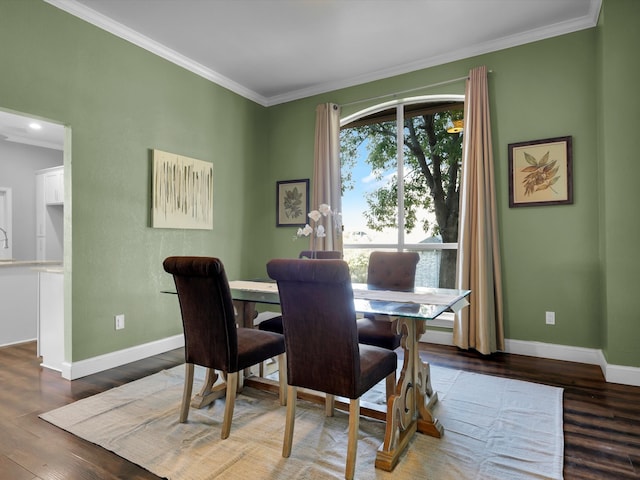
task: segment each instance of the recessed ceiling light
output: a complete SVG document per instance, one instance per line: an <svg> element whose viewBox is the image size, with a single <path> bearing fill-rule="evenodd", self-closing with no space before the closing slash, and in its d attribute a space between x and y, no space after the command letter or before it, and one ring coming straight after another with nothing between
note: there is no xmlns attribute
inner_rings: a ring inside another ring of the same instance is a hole
<svg viewBox="0 0 640 480"><path fill-rule="evenodd" d="M39 130L43 127L41 125L35 122L33 122L29 124L30 129Z"/></svg>

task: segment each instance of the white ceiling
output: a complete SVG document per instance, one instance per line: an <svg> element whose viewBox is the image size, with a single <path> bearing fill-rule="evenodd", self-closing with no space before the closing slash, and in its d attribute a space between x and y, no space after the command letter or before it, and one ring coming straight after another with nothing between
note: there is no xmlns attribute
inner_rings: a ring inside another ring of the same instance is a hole
<svg viewBox="0 0 640 480"><path fill-rule="evenodd" d="M595 26L602 0L44 0L49 3L153 52L260 104L268 106L400 74Z"/></svg>
<svg viewBox="0 0 640 480"><path fill-rule="evenodd" d="M12 113L0 110L0 140L59 150L63 150L64 134L64 126L14 113ZM32 128L32 124L39 125L39 129Z"/></svg>
<svg viewBox="0 0 640 480"><path fill-rule="evenodd" d="M202 76L264 106L268 106L392 76L596 26L602 0L44 0L51 4ZM35 132L28 127L28 118L0 112L0 139L62 149L63 127L43 122L44 129Z"/></svg>

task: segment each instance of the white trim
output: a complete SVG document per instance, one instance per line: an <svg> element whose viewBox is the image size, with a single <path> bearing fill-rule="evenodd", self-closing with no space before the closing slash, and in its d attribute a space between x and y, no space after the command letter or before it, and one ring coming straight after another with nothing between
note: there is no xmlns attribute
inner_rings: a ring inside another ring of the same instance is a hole
<svg viewBox="0 0 640 480"><path fill-rule="evenodd" d="M640 367L607 364L605 357L600 349L592 349L580 347L507 339L505 343L505 353L537 357L596 365L600 367L607 382L635 386L640 386ZM61 376L68 380L73 380L172 350L184 346L184 338L182 334L160 340L72 363L63 362ZM453 346L452 331L428 330L421 338L419 342Z"/></svg>
<svg viewBox="0 0 640 480"><path fill-rule="evenodd" d="M427 329L427 330L421 337L419 341L421 343L431 343L435 344L453 346L452 331L434 330Z"/></svg>
<svg viewBox="0 0 640 480"><path fill-rule="evenodd" d="M597 23L602 0L590 0L589 13L585 16L491 41L478 44L430 57L421 60L359 76L312 86L269 97L265 97L157 42L97 12L74 0L44 0L49 4L130 42L194 73L263 106L267 107L396 76L476 56L594 27Z"/></svg>
<svg viewBox="0 0 640 480"><path fill-rule="evenodd" d="M640 368L617 365L607 365L605 376L607 382L627 385L640 386Z"/></svg>
<svg viewBox="0 0 640 480"><path fill-rule="evenodd" d="M589 364L594 365L599 365L604 372L604 365L606 362L601 350L570 346L530 341L515 340L505 339L505 352L508 353L567 361Z"/></svg>
<svg viewBox="0 0 640 480"><path fill-rule="evenodd" d="M268 99L228 78L193 60L106 16L84 5L73 0L43 0L46 2L97 27L102 29L154 54L231 91L263 106L267 106Z"/></svg>
<svg viewBox="0 0 640 480"><path fill-rule="evenodd" d="M447 101L456 102L464 102L466 96L462 94L435 94L431 95L427 94L417 96L404 97L387 101L373 105L357 111L341 119L340 124L341 127L361 118L376 113L386 110L393 106L406 105L411 105L421 103L434 103Z"/></svg>
<svg viewBox="0 0 640 480"><path fill-rule="evenodd" d="M640 367L608 364L601 349L595 349L530 341L505 339L505 353L529 356L595 365L599 366L607 382L635 386L640 386ZM420 342L453 346L453 335L452 331L429 330L421 337Z"/></svg>
<svg viewBox="0 0 640 480"><path fill-rule="evenodd" d="M68 380L73 380L96 373L143 359L184 346L184 336L181 334L140 345L75 362L70 363L66 361L62 363L62 377Z"/></svg>
<svg viewBox="0 0 640 480"><path fill-rule="evenodd" d="M452 312L444 312L436 318L428 321L428 327L434 327L452 329L453 327L454 318L455 314Z"/></svg>

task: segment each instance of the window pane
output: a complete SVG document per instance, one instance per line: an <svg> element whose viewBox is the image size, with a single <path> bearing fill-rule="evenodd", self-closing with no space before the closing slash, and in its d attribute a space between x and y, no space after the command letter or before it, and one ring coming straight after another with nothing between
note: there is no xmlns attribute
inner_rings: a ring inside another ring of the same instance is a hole
<svg viewBox="0 0 640 480"><path fill-rule="evenodd" d="M451 288L455 286L459 183L462 138L460 133L451 134L446 131L454 119L462 119L462 104L423 104L405 107L404 115L402 156L404 161L399 169L397 144L396 109L386 110L360 118L341 130L341 152L343 187L344 258L350 263L353 281L365 282L369 252L380 249L418 251L420 256L416 277L416 286ZM400 224L404 227L400 236Z"/></svg>
<svg viewBox="0 0 640 480"><path fill-rule="evenodd" d="M433 209L426 178L419 161L424 160L425 169L429 160L421 153L427 150L423 115L405 117L403 156L404 160L403 184L404 202L404 218L405 232L404 237L405 243L441 243L441 238L433 233L437 224Z"/></svg>
<svg viewBox="0 0 640 480"><path fill-rule="evenodd" d="M396 245L398 241L397 230L397 149L396 121L389 121L341 130L341 149L343 153L342 176L343 197L342 202L342 220L344 228L344 243L385 243ZM349 156L344 155L345 151L349 151Z"/></svg>

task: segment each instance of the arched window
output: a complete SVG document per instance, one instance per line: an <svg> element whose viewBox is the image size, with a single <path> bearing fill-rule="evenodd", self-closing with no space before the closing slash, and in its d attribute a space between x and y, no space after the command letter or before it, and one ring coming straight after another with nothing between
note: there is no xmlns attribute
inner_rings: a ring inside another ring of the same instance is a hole
<svg viewBox="0 0 640 480"><path fill-rule="evenodd" d="M365 282L367 259L372 250L393 250L418 251L421 257L416 276L416 286L455 288L455 281L459 207L459 178L462 159L462 130L455 130L455 121L463 119L464 95L435 95L392 101L372 107L342 119L340 137L342 176L342 212L344 255L350 266L354 281Z"/></svg>

